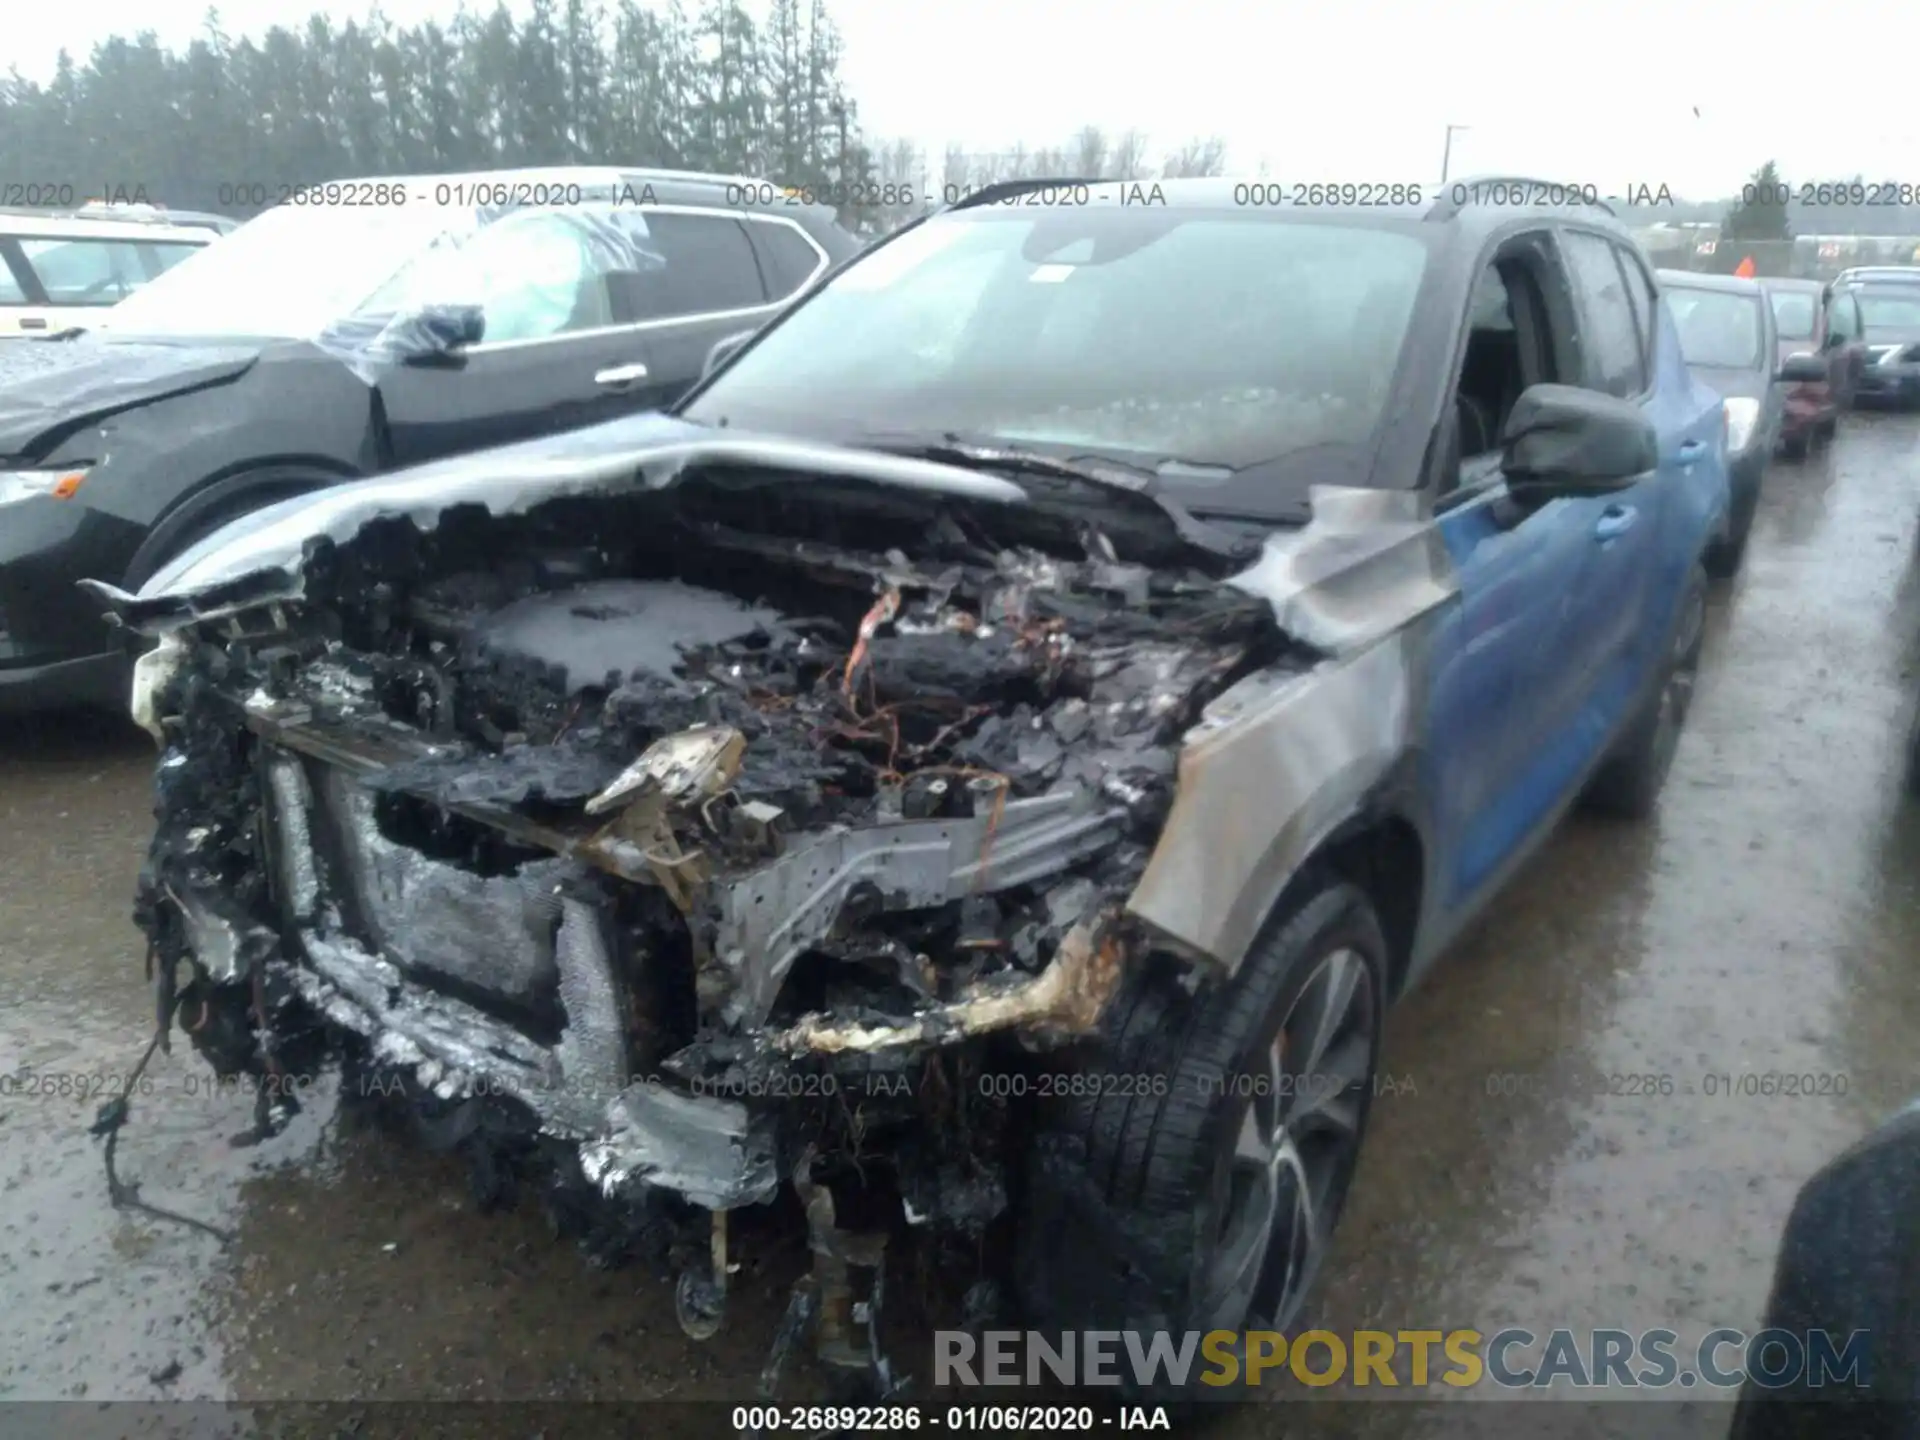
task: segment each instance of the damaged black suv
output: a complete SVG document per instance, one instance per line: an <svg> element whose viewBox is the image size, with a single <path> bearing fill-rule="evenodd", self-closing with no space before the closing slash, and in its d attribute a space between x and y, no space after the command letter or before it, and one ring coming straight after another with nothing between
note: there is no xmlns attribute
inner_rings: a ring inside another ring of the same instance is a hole
<svg viewBox="0 0 1920 1440"><path fill-rule="evenodd" d="M1552 209L1249 207L1226 181L1165 186L1011 186L979 195L868 249L716 367L676 414L626 419L289 500L199 544L132 595L94 584L123 623L158 643L139 661L133 709L161 743L155 835L137 906L171 1014L221 1073L300 1075L338 1055L353 1083L376 1075L488 1174L532 1175L626 1217L678 1269L681 1322L699 1336L718 1326L735 1212L799 1192L816 1262L793 1307L830 1363L885 1376L862 1283L907 1226L953 1235L1040 1325L1178 1331L1288 1326L1331 1238L1373 1098L1384 1012L1578 797L1645 814L1670 764L1699 654L1703 554L1727 523L1719 401L1686 380L1671 322L1628 238L1600 214Z"/></svg>

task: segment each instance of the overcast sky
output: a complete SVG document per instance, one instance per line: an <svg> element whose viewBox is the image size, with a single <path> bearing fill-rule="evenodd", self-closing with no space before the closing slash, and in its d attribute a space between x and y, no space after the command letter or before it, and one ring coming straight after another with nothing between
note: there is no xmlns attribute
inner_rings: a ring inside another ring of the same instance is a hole
<svg viewBox="0 0 1920 1440"><path fill-rule="evenodd" d="M1632 184L1705 199L1734 192L1748 172L1771 156L1789 181L1846 176L1920 184L1920 111L1885 97L1911 94L1912 50L1889 5L1843 0L1775 15L1747 0L1611 0L1605 5L1512 7L1501 0L1336 0L1311 6L1243 0L827 0L846 41L845 73L871 137L910 136L936 156L949 140L977 152L1063 143L1081 124L1145 131L1154 158L1191 136L1217 134L1228 142L1230 171L1253 173L1264 160L1274 179L1430 183L1438 178L1447 124L1471 127L1454 138L1452 172L1535 175L1578 182L1623 199ZM13 0L5 26L7 62L42 80L62 45L82 58L99 39L148 26L167 44L182 45L200 28L204 0ZM219 10L230 34L256 34L275 22L298 23L314 6L301 0L227 0ZM398 25L452 14L454 0L385 0L384 11ZM364 3L323 5L339 18L366 13Z"/></svg>

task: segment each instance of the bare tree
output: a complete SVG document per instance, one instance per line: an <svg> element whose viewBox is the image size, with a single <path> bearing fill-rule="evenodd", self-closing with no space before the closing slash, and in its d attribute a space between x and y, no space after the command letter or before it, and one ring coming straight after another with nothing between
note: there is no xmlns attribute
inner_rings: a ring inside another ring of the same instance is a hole
<svg viewBox="0 0 1920 1440"><path fill-rule="evenodd" d="M957 198L970 179L971 169L970 156L956 143L949 143L945 152L942 170L942 199Z"/></svg>
<svg viewBox="0 0 1920 1440"><path fill-rule="evenodd" d="M925 160L919 148L910 140L902 138L881 145L876 153L874 176L875 193L868 196L872 203L862 217L866 227L887 230L894 228L923 211L929 201Z"/></svg>
<svg viewBox="0 0 1920 1440"><path fill-rule="evenodd" d="M1224 141L1218 136L1201 139L1188 140L1180 149L1166 156L1162 171L1163 178L1183 178L1222 175L1225 171L1226 151Z"/></svg>
<svg viewBox="0 0 1920 1440"><path fill-rule="evenodd" d="M1147 137L1137 130L1128 130L1116 142L1103 170L1098 173L1105 178L1128 180L1145 178L1149 173L1150 168L1146 161Z"/></svg>
<svg viewBox="0 0 1920 1440"><path fill-rule="evenodd" d="M1100 176L1106 174L1108 161L1108 143L1104 133L1098 126L1089 125L1081 130L1074 142L1075 162L1071 173L1088 177Z"/></svg>

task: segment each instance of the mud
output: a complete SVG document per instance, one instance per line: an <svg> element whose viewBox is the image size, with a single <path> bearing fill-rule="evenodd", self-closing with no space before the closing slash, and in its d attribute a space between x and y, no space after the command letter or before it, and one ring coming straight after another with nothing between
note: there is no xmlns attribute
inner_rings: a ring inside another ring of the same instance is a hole
<svg viewBox="0 0 1920 1440"><path fill-rule="evenodd" d="M1920 806L1901 798L1901 742L1920 679L1920 418L1852 416L1833 450L1771 471L1744 574L1716 597L1702 682L1659 817L1643 828L1576 820L1390 1020L1381 1097L1314 1318L1331 1328L1674 1327L1685 1345L1712 1327L1756 1325L1781 1224L1801 1180L1920 1088ZM598 1271L550 1235L538 1210L476 1215L463 1168L342 1122L321 1093L286 1134L252 1150L228 1145L251 1119L248 1096L213 1087L186 1049L157 1058L122 1147L122 1170L152 1199L233 1229L235 1244L110 1211L88 1124L104 1087L135 1060L153 1012L128 911L149 821L150 741L133 729L65 718L0 730L0 1072L15 1078L0 1108L0 1399L746 1398L802 1257L799 1239L746 1251L726 1332L702 1346L679 1334L668 1289L639 1271ZM1830 1077L1813 1097L1741 1094L1738 1077L1759 1071ZM1379 1406L1367 1434L1419 1436L1431 1417ZM1271 1435L1270 1415L1227 1416L1221 1435ZM1294 1411L1287 1433L1312 1436L1322 1422ZM925 1373L928 1351L905 1348L904 1369Z"/></svg>

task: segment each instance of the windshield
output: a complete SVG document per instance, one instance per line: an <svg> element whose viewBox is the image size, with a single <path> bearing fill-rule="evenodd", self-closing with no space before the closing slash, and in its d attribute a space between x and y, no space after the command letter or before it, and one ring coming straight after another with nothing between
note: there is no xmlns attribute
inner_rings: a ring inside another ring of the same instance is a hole
<svg viewBox="0 0 1920 1440"><path fill-rule="evenodd" d="M412 253L442 231L474 223L469 210L417 203L374 207L283 204L269 210L146 283L103 318L101 327L146 334L257 335L312 338L331 322L349 313Z"/></svg>
<svg viewBox="0 0 1920 1440"><path fill-rule="evenodd" d="M1665 294L1674 317L1684 358L1689 365L1714 368L1758 369L1761 328L1757 295L1669 287Z"/></svg>
<svg viewBox="0 0 1920 1440"><path fill-rule="evenodd" d="M1864 325L1870 330L1920 331L1920 286L1904 286L1897 288L1862 288L1856 291L1862 313Z"/></svg>
<svg viewBox="0 0 1920 1440"><path fill-rule="evenodd" d="M1329 466L1364 477L1425 267L1426 246L1411 233L1207 211L1075 207L1042 212L972 211L935 218L877 249L832 281L750 348L682 413L691 420L749 428L826 433L832 438L957 433L1152 466L1174 459L1215 471L1211 478L1170 472L1166 482L1195 507L1263 513L1291 506L1275 491L1290 468L1302 479L1330 479Z"/></svg>
<svg viewBox="0 0 1920 1440"><path fill-rule="evenodd" d="M1817 314L1816 297L1808 292L1777 292L1771 292L1771 303L1779 339L1786 341L1808 340L1813 337Z"/></svg>

